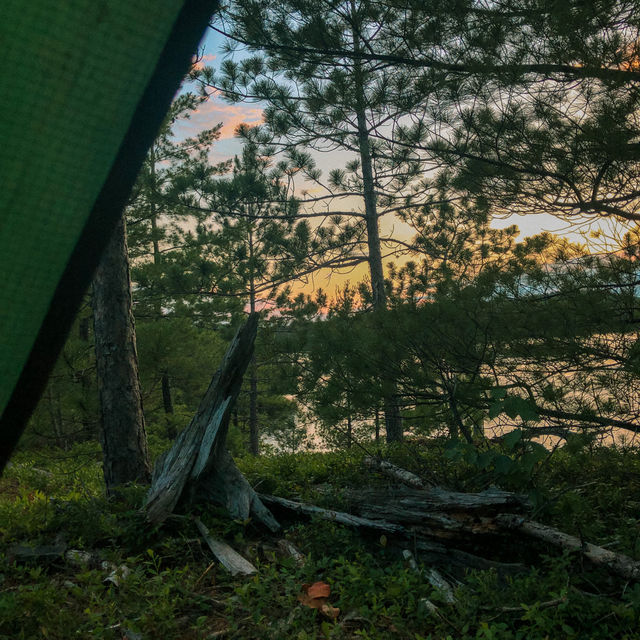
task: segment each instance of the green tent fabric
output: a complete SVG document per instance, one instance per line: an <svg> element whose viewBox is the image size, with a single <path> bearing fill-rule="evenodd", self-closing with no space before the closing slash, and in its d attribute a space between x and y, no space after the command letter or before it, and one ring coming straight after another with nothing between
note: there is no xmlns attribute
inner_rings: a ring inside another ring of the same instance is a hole
<svg viewBox="0 0 640 640"><path fill-rule="evenodd" d="M213 0L67 0L58 4L41 0L4 0L0 17L0 240L0 472L40 394L61 347L76 310L127 197L146 152L168 108L217 2Z"/></svg>

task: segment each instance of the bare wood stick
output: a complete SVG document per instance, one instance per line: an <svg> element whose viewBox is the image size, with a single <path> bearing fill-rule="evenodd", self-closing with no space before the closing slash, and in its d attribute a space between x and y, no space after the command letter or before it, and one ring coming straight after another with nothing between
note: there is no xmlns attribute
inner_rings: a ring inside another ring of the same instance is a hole
<svg viewBox="0 0 640 640"><path fill-rule="evenodd" d="M422 479L415 474L407 470L401 468L387 461L371 457L365 457L363 462L367 468L381 473L393 479L397 480L410 487L418 489L422 489L426 486Z"/></svg>
<svg viewBox="0 0 640 640"><path fill-rule="evenodd" d="M247 575L252 575L258 571L252 564L224 542L214 539L207 528L198 517L193 520L213 553L222 565L234 576L238 574Z"/></svg>
<svg viewBox="0 0 640 640"><path fill-rule="evenodd" d="M399 533L406 530L403 526L381 520L372 520L352 515L348 513L320 508L314 505L309 505L270 495L260 494L260 499L267 504L276 505L295 513L299 513L311 516L317 515L325 519L356 527L362 527L382 531L386 533Z"/></svg>
<svg viewBox="0 0 640 640"><path fill-rule="evenodd" d="M616 553L593 544L583 542L578 538L565 533L552 527L511 514L501 514L496 517L496 522L504 528L516 530L524 534L565 549L579 551L588 559L596 565L605 567L624 578L631 580L640 580L640 563L625 555Z"/></svg>
<svg viewBox="0 0 640 640"><path fill-rule="evenodd" d="M277 546L282 552L290 557L300 566L305 565L305 557L297 548L294 544L284 538L277 541Z"/></svg>
<svg viewBox="0 0 640 640"><path fill-rule="evenodd" d="M450 584L436 569L428 568L425 573L427 580L435 589L439 591L447 604L452 604L457 602Z"/></svg>
<svg viewBox="0 0 640 640"><path fill-rule="evenodd" d="M424 574L427 580L436 590L440 592L443 598L448 605L457 602L450 584L435 568L425 568ZM410 550L406 549L403 552L403 557L408 563L411 569L417 573L422 573L417 563L413 554Z"/></svg>

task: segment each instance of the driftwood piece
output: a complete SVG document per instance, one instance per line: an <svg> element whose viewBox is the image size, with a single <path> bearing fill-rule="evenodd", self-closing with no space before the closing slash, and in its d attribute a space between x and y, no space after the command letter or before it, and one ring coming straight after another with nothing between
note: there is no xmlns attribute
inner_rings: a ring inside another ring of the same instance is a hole
<svg viewBox="0 0 640 640"><path fill-rule="evenodd" d="M425 572L425 576L427 580L441 595L444 600L447 604L454 604L456 600L452 587L446 579L434 568L428 568Z"/></svg>
<svg viewBox="0 0 640 640"><path fill-rule="evenodd" d="M325 509L314 505L309 505L286 499L270 495L260 494L262 501L271 505L275 505L288 511L298 514L303 514L309 516L318 516L324 519L333 521L350 526L371 529L391 534L403 532L405 529L403 526L381 520L373 520L361 517L344 512Z"/></svg>
<svg viewBox="0 0 640 640"><path fill-rule="evenodd" d="M257 572L257 569L247 560L224 542L213 538L208 529L197 516L194 521L200 532L211 550L220 563L234 576L238 574L247 575L251 575Z"/></svg>
<svg viewBox="0 0 640 640"><path fill-rule="evenodd" d="M456 602L452 587L446 579L435 569L431 567L425 567L423 572L419 567L413 554L410 550L406 549L402 553L403 557L408 563L411 569L417 573L423 573L430 585L440 592L443 599L447 604L452 604Z"/></svg>
<svg viewBox="0 0 640 640"><path fill-rule="evenodd" d="M599 546L584 542L577 538L552 527L511 514L500 514L496 519L499 525L509 530L516 530L523 534L564 549L580 552L595 565L601 566L626 579L636 581L640 580L640 563L625 555L616 553Z"/></svg>
<svg viewBox="0 0 640 640"><path fill-rule="evenodd" d="M180 433L171 449L160 457L155 466L151 485L144 506L148 520L153 523L159 523L165 520L179 503L189 503L204 499L212 500L228 509L232 517L245 520L251 516L275 532L279 525L237 468L231 456L226 449L226 440L231 412L240 390L244 373L251 359L257 328L258 314L251 314L245 324L237 333L227 351L220 367L213 377L196 413L186 428Z"/></svg>
<svg viewBox="0 0 640 640"><path fill-rule="evenodd" d="M287 540L283 538L277 541L277 546L280 551L285 555L293 559L298 566L303 566L306 561L305 557L294 544Z"/></svg>
<svg viewBox="0 0 640 640"><path fill-rule="evenodd" d="M415 474L407 470L401 468L387 461L371 457L365 457L363 461L364 465L369 469L380 473L390 478L398 481L410 487L417 489L422 489L426 486L422 479Z"/></svg>
<svg viewBox="0 0 640 640"><path fill-rule="evenodd" d="M192 492L191 501L198 503L209 501L225 507L234 518L246 521L251 515L274 532L280 530L280 525L264 504L237 467L232 457L228 451L224 450L219 457L217 465L207 475L203 476Z"/></svg>
<svg viewBox="0 0 640 640"><path fill-rule="evenodd" d="M317 516L354 527L390 535L388 544L406 550L409 543L422 561L434 567L444 567L461 575L469 569L495 569L499 575L506 576L523 572L527 568L520 563L502 562L475 555L482 548L492 551L502 530L495 520L494 511L509 508L520 511L525 508L527 502L517 495L494 489L475 494L463 494L435 488L421 491L404 488L397 488L386 492L367 490L349 493L354 513L331 510L274 496L260 495L261 499L272 508L283 509L294 515ZM393 516L386 518L364 517L372 514L384 514ZM404 496L404 512L399 502L400 496ZM375 504L365 503L365 498L375 500Z"/></svg>

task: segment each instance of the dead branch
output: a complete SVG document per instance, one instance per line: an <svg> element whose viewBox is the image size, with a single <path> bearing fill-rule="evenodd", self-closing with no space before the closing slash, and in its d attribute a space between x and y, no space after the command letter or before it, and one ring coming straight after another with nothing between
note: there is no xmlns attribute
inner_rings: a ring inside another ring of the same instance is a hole
<svg viewBox="0 0 640 640"><path fill-rule="evenodd" d="M577 538L552 527L511 514L500 514L496 519L497 523L506 529L515 531L561 548L582 553L586 558L596 565L604 567L616 574L628 580L640 580L640 563L625 555L616 553L599 546L584 542Z"/></svg>

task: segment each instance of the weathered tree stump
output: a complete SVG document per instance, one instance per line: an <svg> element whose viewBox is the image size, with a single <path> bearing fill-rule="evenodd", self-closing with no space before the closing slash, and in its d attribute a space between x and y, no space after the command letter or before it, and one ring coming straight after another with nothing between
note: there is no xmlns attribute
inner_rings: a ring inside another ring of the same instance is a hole
<svg viewBox="0 0 640 640"><path fill-rule="evenodd" d="M213 377L196 413L186 428L180 433L171 449L159 458L154 468L152 483L144 505L148 521L158 523L164 521L179 504L185 506L206 500L227 508L232 517L247 520L250 516L273 531L280 529L278 523L237 468L226 447L226 440L231 413L241 388L243 376L252 357L259 315L251 314L245 324L237 333L227 351L220 367Z"/></svg>

